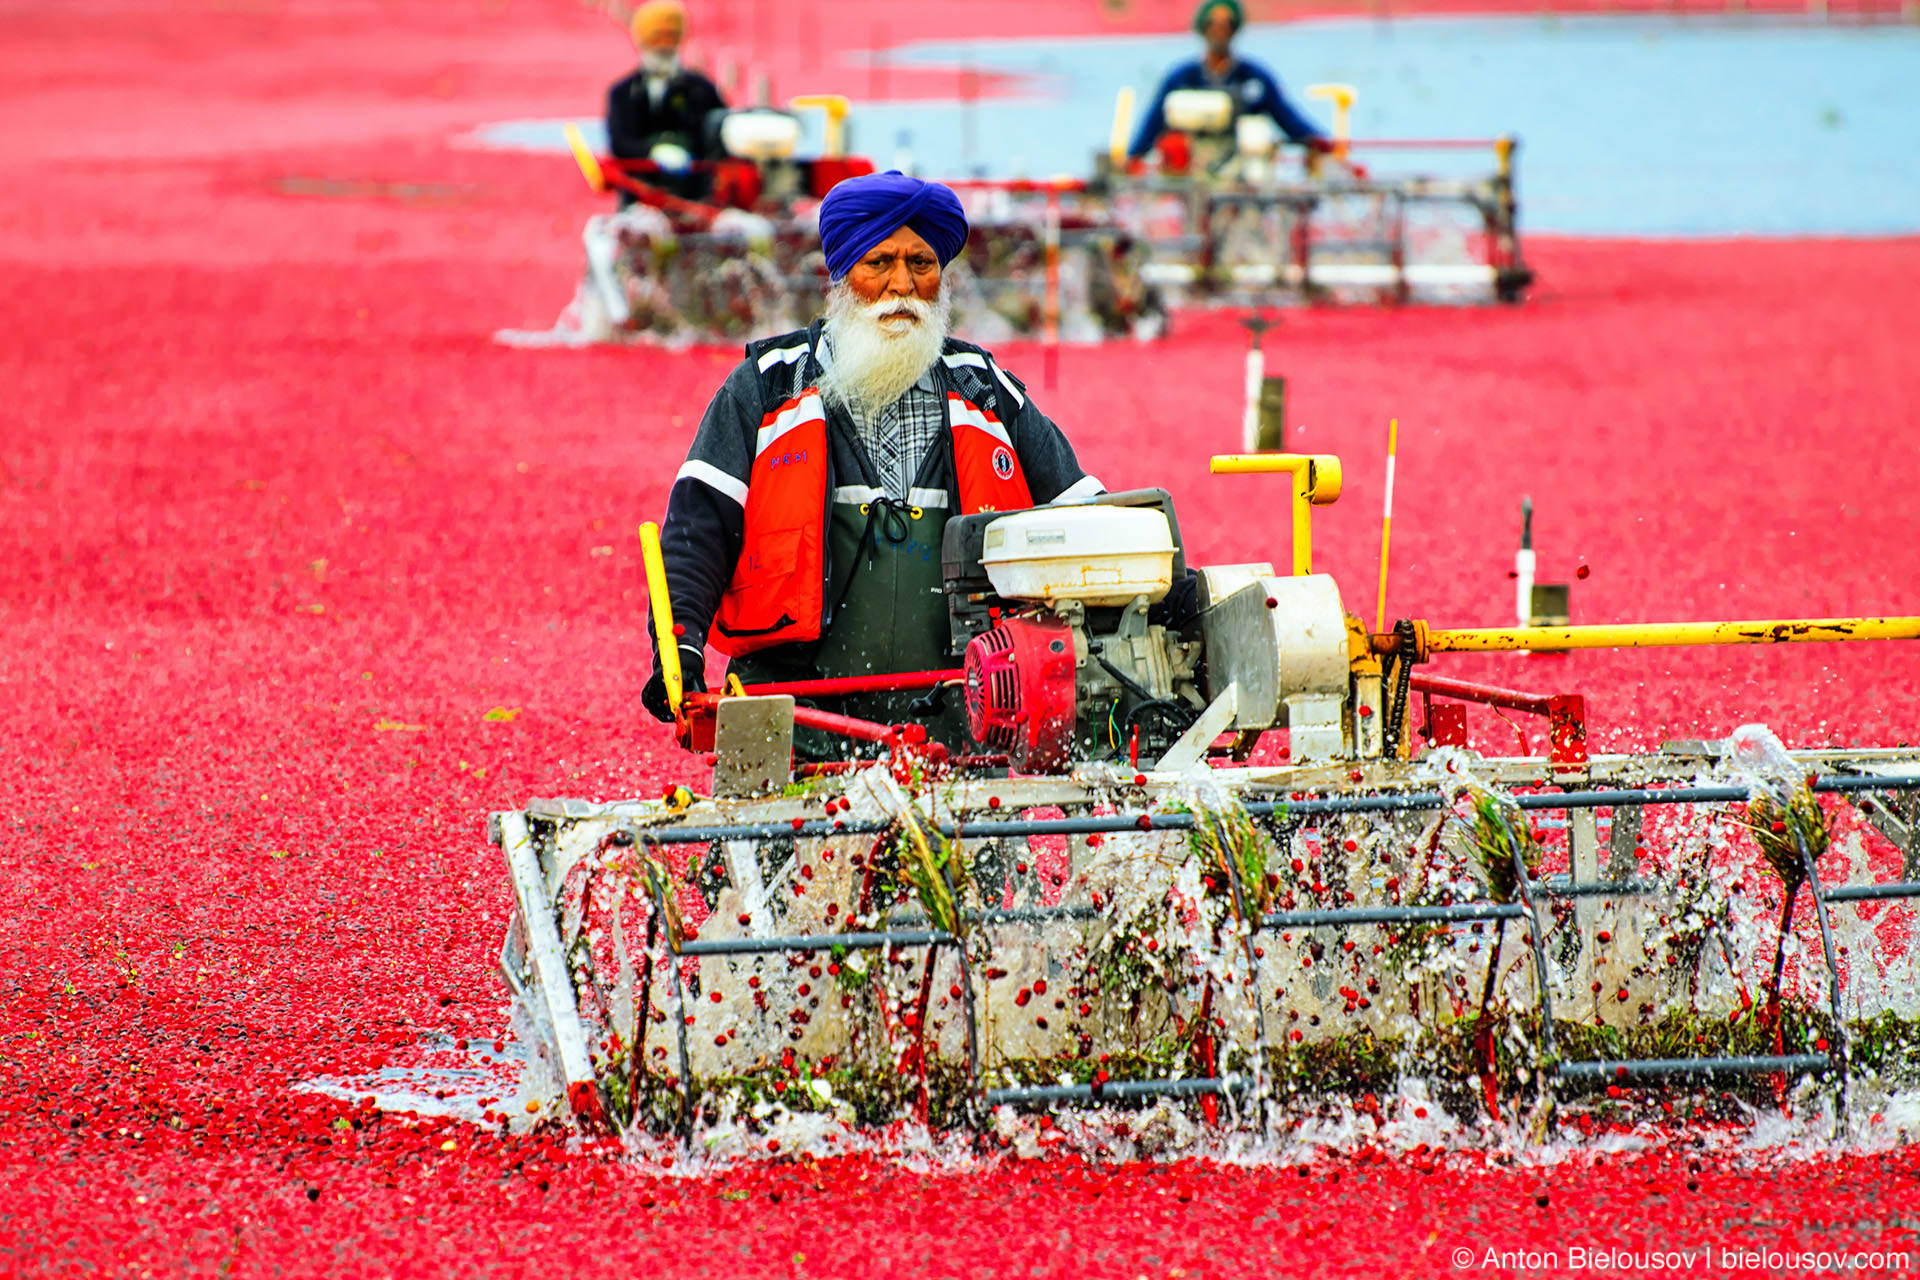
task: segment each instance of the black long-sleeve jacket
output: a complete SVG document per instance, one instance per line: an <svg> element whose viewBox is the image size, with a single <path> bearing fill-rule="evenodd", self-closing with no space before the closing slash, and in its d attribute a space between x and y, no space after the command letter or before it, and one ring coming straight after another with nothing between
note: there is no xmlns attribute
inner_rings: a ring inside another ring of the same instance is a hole
<svg viewBox="0 0 1920 1280"><path fill-rule="evenodd" d="M701 73L681 67L669 79L660 103L656 108L649 95L645 70L637 70L614 84L608 94L606 123L610 152L618 159L645 159L657 143L672 142L686 149L695 160L712 158L708 116L727 107L715 84Z"/></svg>
<svg viewBox="0 0 1920 1280"><path fill-rule="evenodd" d="M756 438L769 412L819 379L820 322L810 329L753 343L711 402L672 489L662 530L663 556L675 623L684 627L684 644L697 650L703 644L742 549L748 480L756 453ZM950 337L935 368L943 386L991 410L1007 428L1033 500L1038 503L1089 497L1104 491L1104 485L1084 472L1063 432L1037 408L1018 380L1005 373L986 350ZM879 483L841 410L828 407L827 423L832 466L829 495L851 493L858 502ZM951 439L945 437L924 462L911 501L947 512L960 510Z"/></svg>

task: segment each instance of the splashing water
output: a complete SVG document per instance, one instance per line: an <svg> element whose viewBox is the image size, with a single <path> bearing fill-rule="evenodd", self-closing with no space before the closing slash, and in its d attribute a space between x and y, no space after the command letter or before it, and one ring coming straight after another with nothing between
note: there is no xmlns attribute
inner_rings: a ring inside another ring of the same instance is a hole
<svg viewBox="0 0 1920 1280"><path fill-rule="evenodd" d="M910 796L881 768L728 819L781 821L822 804L845 828L885 831L682 847L624 845L611 834L672 816L637 801L539 816L575 998L622 1143L645 1163L689 1171L740 1158L857 1153L944 1164L1068 1153L1104 1160L1183 1158L1294 1165L1330 1149L1478 1153L1549 1164L1581 1151L1658 1147L1682 1135L1732 1156L1886 1149L1920 1129L1920 1095L1913 1091L1915 972L1906 902L1835 903L1832 917L1853 1054L1846 1126L1832 1087L1812 1078L1557 1092L1547 1086L1538 968L1544 962L1559 1059L1710 1056L1768 1051L1754 1012L1780 902L1745 825L1716 805L1669 805L1641 812L1637 841L1612 840L1607 876L1660 882L1659 893L1542 900L1499 920L1283 923L1304 912L1511 902L1483 849L1488 811L1530 850L1533 890L1574 868L1576 825L1526 817L1476 756L1435 752L1402 785L1442 789L1442 811L1252 815L1244 803L1286 793L1204 769L1160 787L1156 812L1189 816L1190 827L1020 838L938 837L938 824L995 810L1042 815L1073 799L1059 783L1044 806L1020 799L1018 782L922 785ZM927 882L904 852L907 823L918 827L965 911L959 944L675 957L670 936L718 942L923 927ZM528 1047L517 1095L480 1111L484 1122L519 1128L565 1116L563 1080L537 1000L515 1000L515 1039ZM1798 914L1782 944L1782 1038L1824 1051L1826 972L1809 910ZM1804 785L1806 770L1764 727L1746 725L1730 739L1727 772L1752 788ZM1836 801L1826 884L1883 873L1889 850ZM1067 812L1130 814L1146 799L1132 776L1086 772ZM1218 1080L1218 1091L1105 1105L1117 1084L1185 1085ZM1036 1088L1056 1090L1044 1112L1025 1109Z"/></svg>

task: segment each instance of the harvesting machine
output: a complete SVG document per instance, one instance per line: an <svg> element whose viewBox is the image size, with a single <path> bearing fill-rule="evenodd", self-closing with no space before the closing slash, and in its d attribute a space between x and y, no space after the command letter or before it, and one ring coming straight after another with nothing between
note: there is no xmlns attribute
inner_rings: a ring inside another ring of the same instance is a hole
<svg viewBox="0 0 1920 1280"><path fill-rule="evenodd" d="M1312 571L1311 510L1339 497L1342 470L1333 456L1261 454L1214 458L1213 471L1288 486L1291 564L1188 565L1165 491L951 519L941 552L954 664L943 670L700 693L666 670L689 771L711 761L712 781L633 801L539 800L490 820L512 876L516 908L500 961L531 1056L526 1092L541 1114L689 1132L704 1123L857 1125L903 1115L937 1125L994 1126L1023 1109L1112 1105L1221 1121L1269 1115L1276 1098L1446 1059L1464 1090L1453 1110L1548 1123L1565 1099L1650 1085L1824 1091L1843 1118L1858 1028L1903 1000L1904 931L1920 884L1920 750L1787 750L1762 727L1627 755L1590 752L1585 699L1487 686L1438 673L1446 654L1687 645L1912 642L1920 617L1458 629L1349 615L1332 578ZM918 691L917 720L881 725L820 708L819 700L876 688ZM1518 735L1515 755L1468 750L1464 707L1494 707ZM676 652L655 535L644 526L654 612L669 665ZM964 708L965 739L939 741L927 723ZM830 759L793 749L796 732L844 744Z"/></svg>

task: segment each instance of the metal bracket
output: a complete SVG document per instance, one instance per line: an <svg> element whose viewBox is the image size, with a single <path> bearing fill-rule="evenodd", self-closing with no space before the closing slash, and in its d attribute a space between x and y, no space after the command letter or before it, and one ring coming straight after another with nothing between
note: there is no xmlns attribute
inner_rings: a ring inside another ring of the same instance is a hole
<svg viewBox="0 0 1920 1280"><path fill-rule="evenodd" d="M795 698L784 696L730 697L720 701L716 709L714 795L734 797L756 795L779 790L791 781Z"/></svg>
<svg viewBox="0 0 1920 1280"><path fill-rule="evenodd" d="M1202 712L1199 717L1160 759L1155 766L1156 771L1182 773L1200 762L1215 739L1230 727L1237 712L1238 684L1231 684Z"/></svg>
<svg viewBox="0 0 1920 1280"><path fill-rule="evenodd" d="M524 813L508 812L498 815L501 844L508 863L527 946L564 1079L570 1108L584 1119L599 1121L604 1116L587 1039L581 1021L551 903Z"/></svg>

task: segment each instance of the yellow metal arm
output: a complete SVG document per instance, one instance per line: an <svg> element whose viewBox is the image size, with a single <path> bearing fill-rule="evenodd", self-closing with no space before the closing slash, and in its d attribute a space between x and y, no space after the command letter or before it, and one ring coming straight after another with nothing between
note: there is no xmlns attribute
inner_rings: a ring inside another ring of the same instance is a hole
<svg viewBox="0 0 1920 1280"><path fill-rule="evenodd" d="M1890 618L1886 617L1677 623L1666 623L1446 630L1429 632L1429 650L1435 652L1503 651L1533 649L1621 648L1785 643L1862 640L1920 639L1920 617Z"/></svg>
<svg viewBox="0 0 1920 1280"><path fill-rule="evenodd" d="M1418 627L1420 655L1438 652L1492 652L1538 650L1599 649L1920 639L1920 617L1870 617L1678 623L1660 623L1436 630ZM1398 638L1386 634L1371 637L1374 652L1398 652Z"/></svg>
<svg viewBox="0 0 1920 1280"><path fill-rule="evenodd" d="M1293 574L1300 575L1312 573L1310 506L1332 504L1341 494L1342 472L1339 459L1331 455L1244 454L1213 456L1209 469L1214 474L1289 474L1292 479Z"/></svg>
<svg viewBox="0 0 1920 1280"><path fill-rule="evenodd" d="M1335 83L1309 85L1305 91L1310 98L1325 100L1331 102L1333 114L1332 133L1335 157L1344 161L1350 149L1350 112L1357 99L1357 90L1351 85Z"/></svg>
<svg viewBox="0 0 1920 1280"><path fill-rule="evenodd" d="M850 111L850 103L845 96L826 94L797 95L789 105L796 111L812 108L821 109L825 118L823 156L836 157L843 154L844 134L844 123Z"/></svg>

